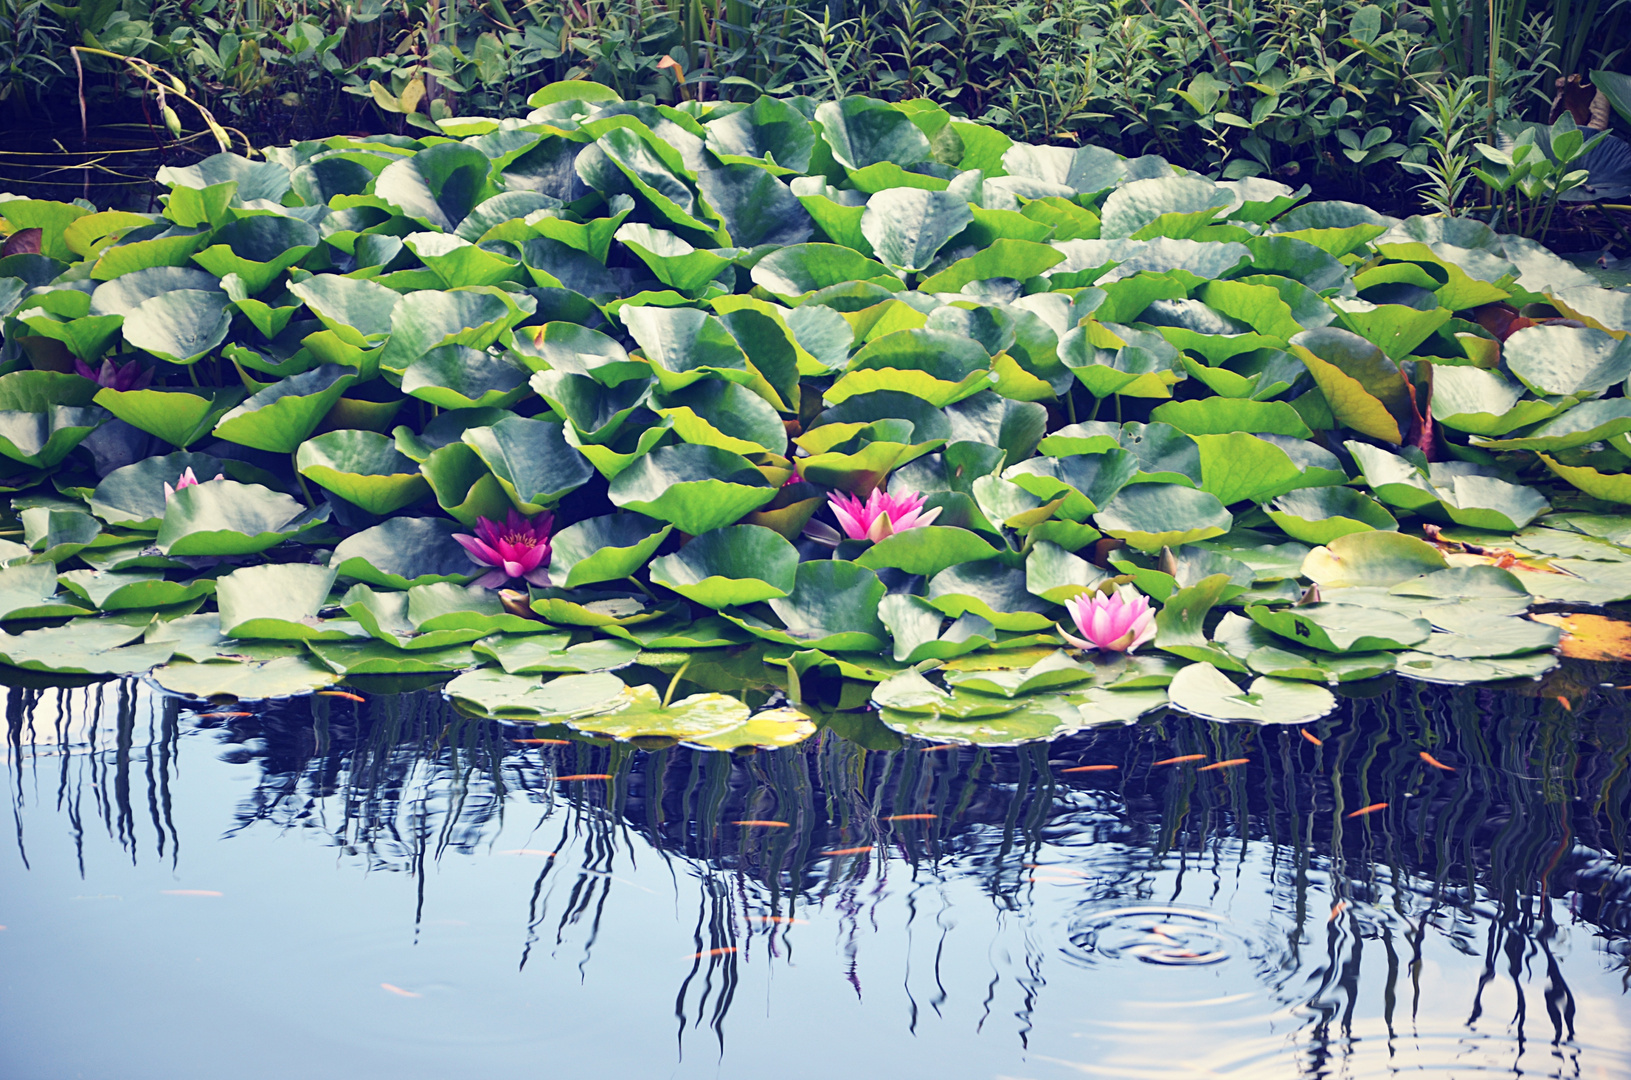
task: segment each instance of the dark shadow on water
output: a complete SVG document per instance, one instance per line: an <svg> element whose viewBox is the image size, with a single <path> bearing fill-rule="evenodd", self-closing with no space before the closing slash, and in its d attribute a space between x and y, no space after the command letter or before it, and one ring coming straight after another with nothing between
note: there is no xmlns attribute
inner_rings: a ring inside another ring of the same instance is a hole
<svg viewBox="0 0 1631 1080"><path fill-rule="evenodd" d="M596 742L462 717L433 691L210 708L152 696L128 681L71 690L10 689L6 711L16 853L27 868L32 847L61 840L27 834L24 805L53 805L82 859L87 830L104 830L130 858L179 864L190 847L290 834L333 847L344 862L417 879L420 918L435 867L454 856L484 854L507 817L531 829L520 851L542 861L529 893L491 898L526 911L514 962L524 971L574 944L578 981L593 966L608 901L635 857L662 859L679 904L682 880L695 883L699 902L679 915L696 955L674 990L674 1029L682 1053L699 1031L722 1059L747 957L793 961L792 929L812 910L835 922L852 994L865 1003L881 968L863 965L886 893L906 908L905 1035L956 997L984 997L984 1026L1005 978L1019 998L1015 1032L1024 1047L1055 956L1087 968L1132 958L1159 965L1205 964L1248 956L1259 984L1309 1028L1302 1075L1337 1073L1358 1018L1379 999L1388 1036L1422 1008L1420 974L1427 935L1447 939L1461 958L1475 1024L1492 985L1517 987L1509 1037L1567 1048L1575 1039L1576 1002L1556 952L1565 935L1592 942L1625 988L1631 976L1631 867L1626 856L1631 787L1631 711L1606 672L1572 667L1545 684L1498 690L1389 682L1345 700L1338 713L1302 728L1224 726L1177 714L1013 750L903 745L866 713L849 713L796 749L735 755ZM957 919L1003 926L1047 891L1078 883L1068 942L1025 939L1006 975L993 965L990 985L947 984L939 959ZM175 822L184 743L203 739L260 774L224 836L181 835ZM1247 874L1248 851L1263 852L1274 919L1252 928L1214 924L1198 902ZM1521 985L1539 979L1544 1016L1529 1015ZM1385 985L1359 985L1380 952ZM945 900L949 887L962 886L960 909Z"/></svg>

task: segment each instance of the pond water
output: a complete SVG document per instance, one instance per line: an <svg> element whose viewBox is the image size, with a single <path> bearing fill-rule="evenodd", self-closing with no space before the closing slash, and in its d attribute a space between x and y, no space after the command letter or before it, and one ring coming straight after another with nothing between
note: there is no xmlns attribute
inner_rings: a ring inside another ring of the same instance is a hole
<svg viewBox="0 0 1631 1080"><path fill-rule="evenodd" d="M1514 692L1383 681L1306 728L1229 727L1174 714L1018 749L935 748L899 740L864 713L849 713L798 748L744 755L580 741L460 716L433 690L215 707L158 695L139 682L7 691L5 765L9 825L0 867L0 1074L9 1080L589 1074L623 1077L1121 1077L1503 1075L1610 1078L1631 1075L1631 866L1626 857L1631 726L1623 693L1578 669Z"/></svg>

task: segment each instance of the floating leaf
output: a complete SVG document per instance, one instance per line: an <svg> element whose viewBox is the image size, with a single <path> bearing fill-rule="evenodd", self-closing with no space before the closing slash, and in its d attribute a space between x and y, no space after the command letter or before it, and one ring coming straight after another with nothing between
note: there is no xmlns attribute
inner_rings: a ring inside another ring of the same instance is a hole
<svg viewBox="0 0 1631 1080"><path fill-rule="evenodd" d="M610 498L614 504L673 524L683 532L696 535L734 523L746 513L771 501L778 490L744 458L716 447L697 445L658 448L637 459L610 482Z"/></svg>
<svg viewBox="0 0 1631 1080"><path fill-rule="evenodd" d="M464 548L451 538L459 530L456 523L439 518L394 517L389 520L346 538L334 549L330 562L340 577L392 589L406 590L416 585L447 581L464 584L485 570L475 565ZM556 556L559 560L559 540L557 536Z"/></svg>
<svg viewBox="0 0 1631 1080"><path fill-rule="evenodd" d="M1253 680L1245 692L1210 663L1201 662L1189 666L1175 676L1167 690L1172 706L1210 720L1295 724L1317 719L1336 708L1336 698L1324 687L1303 682L1261 677Z"/></svg>
<svg viewBox="0 0 1631 1080"><path fill-rule="evenodd" d="M714 530L695 537L677 552L651 561L651 582L670 588L696 603L715 609L786 597L794 589L799 560L793 545L772 530L747 524Z"/></svg>
<svg viewBox="0 0 1631 1080"><path fill-rule="evenodd" d="M260 486L218 478L179 490L167 506L155 543L162 553L175 556L223 556L252 554L264 551L317 525L327 517L327 508L315 515L291 497Z"/></svg>

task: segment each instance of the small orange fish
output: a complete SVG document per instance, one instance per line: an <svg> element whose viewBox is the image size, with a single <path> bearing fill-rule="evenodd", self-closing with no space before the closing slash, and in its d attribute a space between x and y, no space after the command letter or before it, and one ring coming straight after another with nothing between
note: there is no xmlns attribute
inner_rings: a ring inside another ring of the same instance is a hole
<svg viewBox="0 0 1631 1080"><path fill-rule="evenodd" d="M161 890L165 895L199 897L220 897L224 895L222 892L213 890L183 889L173 889L171 890Z"/></svg>
<svg viewBox="0 0 1631 1080"><path fill-rule="evenodd" d="M532 856L538 856L551 858L556 857L557 853L552 851L537 849L511 849L497 853L501 855Z"/></svg>
<svg viewBox="0 0 1631 1080"><path fill-rule="evenodd" d="M361 703L365 702L366 698L361 695L346 691L331 690L317 691L318 696L326 696L337 697Z"/></svg>
<svg viewBox="0 0 1631 1080"><path fill-rule="evenodd" d="M197 718L240 718L252 716L253 714L249 712L236 711L238 712L216 712L196 714Z"/></svg>
<svg viewBox="0 0 1631 1080"><path fill-rule="evenodd" d="M1433 767L1445 771L1457 771L1452 767L1448 766L1439 761L1427 751L1422 751L1419 756L1424 762Z"/></svg>
<svg viewBox="0 0 1631 1080"><path fill-rule="evenodd" d="M1205 760L1206 755L1202 754L1191 754L1174 757L1153 762L1152 766L1159 766Z"/></svg>
<svg viewBox="0 0 1631 1080"><path fill-rule="evenodd" d="M1557 694L1556 699L1563 708L1567 711L1572 711L1572 706L1566 696Z"/></svg>
<svg viewBox="0 0 1631 1080"><path fill-rule="evenodd" d="M1111 764L1095 764L1072 767L1061 770L1062 773L1077 773L1107 771L1118 770L1119 766Z"/></svg>
<svg viewBox="0 0 1631 1080"><path fill-rule="evenodd" d="M1354 818L1370 814L1388 807L1388 802L1378 802L1366 806L1359 809L1346 815L1347 818Z"/></svg>
<svg viewBox="0 0 1631 1080"><path fill-rule="evenodd" d="M921 748L919 751L925 753L946 750L953 750L960 749L959 744L942 744Z"/></svg>
<svg viewBox="0 0 1631 1080"><path fill-rule="evenodd" d="M712 957L716 957L735 953L738 951L736 947L724 947L707 950L690 955L685 958L693 960Z"/></svg>
<svg viewBox="0 0 1631 1080"><path fill-rule="evenodd" d="M596 773L589 773L585 774L575 774L555 777L557 782L564 782L598 780L609 780L613 779L612 774Z"/></svg>
<svg viewBox="0 0 1631 1080"><path fill-rule="evenodd" d="M509 740L515 743L527 745L570 745L570 740L558 739L532 738L517 738Z"/></svg>
<svg viewBox="0 0 1631 1080"><path fill-rule="evenodd" d="M910 821L933 820L937 819L938 815L930 813L917 813L913 814L900 814L888 816L883 820L890 821Z"/></svg>
<svg viewBox="0 0 1631 1080"><path fill-rule="evenodd" d="M1224 769L1234 766L1248 763L1250 758L1235 758L1213 763L1199 768L1197 772L1210 771Z"/></svg>
<svg viewBox="0 0 1631 1080"><path fill-rule="evenodd" d="M419 993L410 991L388 983L381 983L380 986L383 990L398 996L408 998L419 998L423 996Z"/></svg>
<svg viewBox="0 0 1631 1080"><path fill-rule="evenodd" d="M866 853L869 853L875 850L876 845L868 845L837 849L821 853L826 856L839 856Z"/></svg>
<svg viewBox="0 0 1631 1080"><path fill-rule="evenodd" d="M1347 901L1340 901L1333 905L1328 919L1328 923L1336 920L1348 906Z"/></svg>
<svg viewBox="0 0 1631 1080"><path fill-rule="evenodd" d="M1306 730L1301 730L1301 734L1303 738L1318 748L1323 746L1323 741L1312 733Z"/></svg>
<svg viewBox="0 0 1631 1080"><path fill-rule="evenodd" d="M748 827L784 828L791 827L790 823L780 821L764 819L747 819L734 822L737 826Z"/></svg>
<svg viewBox="0 0 1631 1080"><path fill-rule="evenodd" d="M759 921L768 923L794 925L808 925L807 920L784 916L770 916L763 915L754 917Z"/></svg>

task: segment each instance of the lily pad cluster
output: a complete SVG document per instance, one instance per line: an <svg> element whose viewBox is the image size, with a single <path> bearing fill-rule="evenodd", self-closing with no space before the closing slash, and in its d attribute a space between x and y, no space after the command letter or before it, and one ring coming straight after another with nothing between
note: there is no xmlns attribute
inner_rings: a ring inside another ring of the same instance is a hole
<svg viewBox="0 0 1631 1080"><path fill-rule="evenodd" d="M1454 218L1395 219L1260 178L1218 183L1155 158L1021 143L922 101L772 99L659 107L577 81L538 90L527 117L442 119L440 136L341 136L160 170L157 214L0 197L0 219L39 249L0 258L0 480L17 518L0 551L0 660L17 668L90 677L145 673L174 693L252 698L304 692L370 674L452 677L446 692L475 712L619 738L666 737L708 746L784 745L814 730L805 714L710 693L679 699L612 673L634 663L678 675L683 658L749 647L796 701L801 681L829 674L877 686L855 702L903 733L957 741L1019 742L1171 707L1224 721L1301 722L1334 707L1330 686L1389 675L1456 683L1539 676L1556 664L1557 629L1526 617L1534 603L1600 605L1631 598L1631 291L1608 288L1536 244ZM1133 587L1155 607L1155 633L1084 654L1065 603Z"/></svg>

